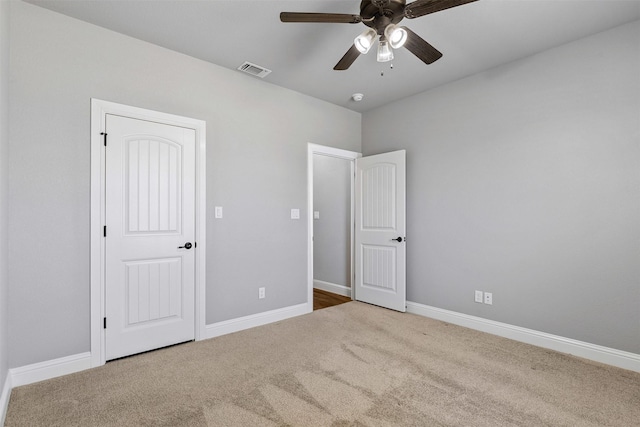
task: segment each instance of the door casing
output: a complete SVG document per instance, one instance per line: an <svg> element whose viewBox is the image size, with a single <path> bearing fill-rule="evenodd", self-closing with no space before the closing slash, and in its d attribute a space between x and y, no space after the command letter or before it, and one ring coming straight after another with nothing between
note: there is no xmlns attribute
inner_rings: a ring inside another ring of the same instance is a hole
<svg viewBox="0 0 640 427"><path fill-rule="evenodd" d="M105 193L105 120L107 114L117 115L192 129L196 132L196 160L195 219L197 250L195 256L195 321L194 328L196 340L204 339L206 319L205 294L206 284L205 276L206 244L206 123L201 120L134 107L97 99L91 99L91 163L90 266L90 306L91 368L105 364L106 336L103 321L105 314L105 239L103 232L106 216Z"/></svg>

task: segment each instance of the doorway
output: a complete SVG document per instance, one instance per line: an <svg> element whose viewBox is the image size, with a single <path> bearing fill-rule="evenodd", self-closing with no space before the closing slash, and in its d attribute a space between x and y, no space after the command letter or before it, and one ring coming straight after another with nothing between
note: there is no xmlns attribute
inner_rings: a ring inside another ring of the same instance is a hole
<svg viewBox="0 0 640 427"><path fill-rule="evenodd" d="M354 185L355 159L361 157L359 153L309 143L308 154L309 184L309 266L308 301L314 302L314 292L317 297L322 297L323 302L315 307L322 307L342 301L347 297L351 299L355 297L351 287L354 275L353 243L354 223Z"/></svg>
<svg viewBox="0 0 640 427"><path fill-rule="evenodd" d="M92 99L91 148L91 354L92 366L100 366L108 360L202 337L204 327L205 217L205 125L203 121Z"/></svg>
<svg viewBox="0 0 640 427"><path fill-rule="evenodd" d="M330 292L347 295L352 299L388 308L402 312L406 311L406 175L406 152L402 150L363 157L358 153L313 144L309 144L308 154L308 299L309 311L312 311L314 284L323 284L321 280L314 280L314 241L317 236L315 222L324 216L314 208L314 160L316 155L347 160L350 166L350 193L349 252L350 256L349 269L350 287L329 283L327 287ZM341 238L334 238L339 244L344 244Z"/></svg>

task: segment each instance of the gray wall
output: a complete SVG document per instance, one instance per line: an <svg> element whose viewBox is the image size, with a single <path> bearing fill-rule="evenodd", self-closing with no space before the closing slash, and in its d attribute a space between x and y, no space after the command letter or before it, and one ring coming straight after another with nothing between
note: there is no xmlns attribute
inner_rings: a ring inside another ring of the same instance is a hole
<svg viewBox="0 0 640 427"><path fill-rule="evenodd" d="M408 300L640 354L640 141L640 25L638 21L491 70L363 114L363 155L368 155L401 148L407 148ZM493 292L493 306L473 303L475 289Z"/></svg>
<svg viewBox="0 0 640 427"><path fill-rule="evenodd" d="M351 215L351 160L315 154L313 161L313 176L314 192L313 197L314 211L319 211L321 218L313 221L314 227L314 279L339 285L351 287L351 231L350 227Z"/></svg>
<svg viewBox="0 0 640 427"><path fill-rule="evenodd" d="M207 120L207 323L215 322L307 302L306 220L306 174L308 141L360 152L361 118L359 114L259 80L21 2L11 4L11 141L9 234L10 296L9 321L10 367L14 367L89 351L89 313L90 101L91 97ZM224 219L213 220L214 206L224 206ZM296 221L290 219L290 208L300 208L303 219ZM258 290L266 285L266 299L258 301Z"/></svg>
<svg viewBox="0 0 640 427"><path fill-rule="evenodd" d="M9 119L9 107L9 3L5 1L0 1L0 393L4 385L8 369L7 318L8 271L7 258L7 239L8 171Z"/></svg>

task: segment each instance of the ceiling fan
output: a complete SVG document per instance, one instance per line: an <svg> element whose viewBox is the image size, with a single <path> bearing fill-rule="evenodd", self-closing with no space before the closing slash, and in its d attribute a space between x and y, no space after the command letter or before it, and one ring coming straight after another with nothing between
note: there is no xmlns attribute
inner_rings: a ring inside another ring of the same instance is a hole
<svg viewBox="0 0 640 427"><path fill-rule="evenodd" d="M282 12L280 16L281 21L287 23L346 23L353 24L362 23L369 27L354 39L354 43L335 66L334 70L347 70L361 54L366 54L374 44L375 38L379 36L377 62L386 62L393 59L393 49L397 49L403 46L425 63L430 64L441 58L443 54L407 27L396 25L404 18L412 19L478 0L416 0L406 5L406 0L362 0L360 6L360 14L314 13Z"/></svg>

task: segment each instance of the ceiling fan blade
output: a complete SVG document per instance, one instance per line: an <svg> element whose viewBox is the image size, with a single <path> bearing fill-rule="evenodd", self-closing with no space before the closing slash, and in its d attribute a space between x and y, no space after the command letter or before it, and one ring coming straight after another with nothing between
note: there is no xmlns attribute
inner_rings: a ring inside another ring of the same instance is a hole
<svg viewBox="0 0 640 427"><path fill-rule="evenodd" d="M405 7L404 11L405 17L411 19L437 12L454 7L477 1L478 0L416 0Z"/></svg>
<svg viewBox="0 0 640 427"><path fill-rule="evenodd" d="M358 15L329 13L308 13L286 12L280 12L280 18L281 22L306 23L360 23L362 18Z"/></svg>
<svg viewBox="0 0 640 427"><path fill-rule="evenodd" d="M405 27L402 27L408 32L406 43L405 41L404 47L408 49L412 53L425 63L429 65L442 57L442 53L435 48L411 30Z"/></svg>
<svg viewBox="0 0 640 427"><path fill-rule="evenodd" d="M333 70L347 70L359 56L360 54L359 50L353 44L351 47L334 67Z"/></svg>

